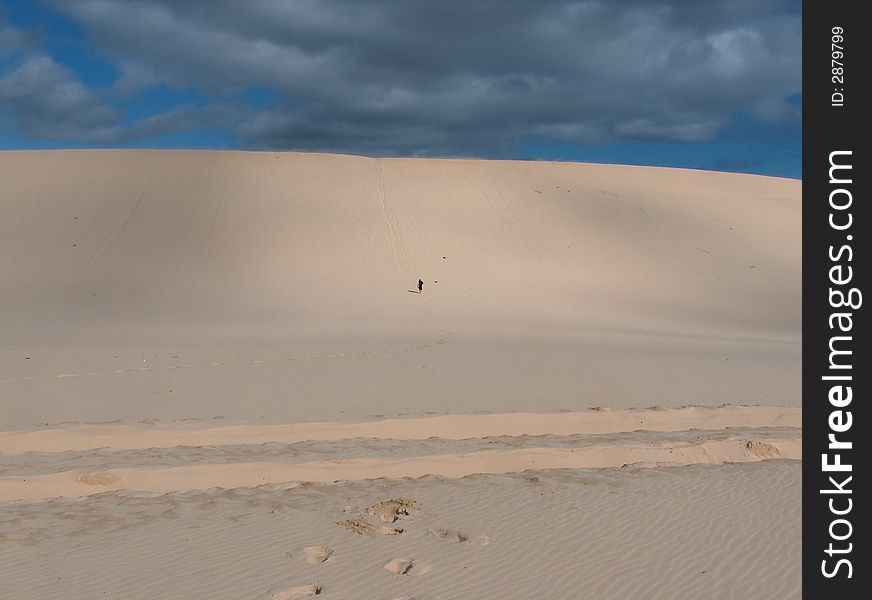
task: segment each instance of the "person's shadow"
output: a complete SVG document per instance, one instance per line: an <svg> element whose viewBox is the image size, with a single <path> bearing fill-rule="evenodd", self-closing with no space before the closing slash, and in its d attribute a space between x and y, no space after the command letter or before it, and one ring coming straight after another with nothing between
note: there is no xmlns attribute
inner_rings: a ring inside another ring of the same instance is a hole
<svg viewBox="0 0 872 600"><path fill-rule="evenodd" d="M419 294L422 292L418 290L414 290L410 289L406 291L410 292L408 293L414 293Z"/></svg>

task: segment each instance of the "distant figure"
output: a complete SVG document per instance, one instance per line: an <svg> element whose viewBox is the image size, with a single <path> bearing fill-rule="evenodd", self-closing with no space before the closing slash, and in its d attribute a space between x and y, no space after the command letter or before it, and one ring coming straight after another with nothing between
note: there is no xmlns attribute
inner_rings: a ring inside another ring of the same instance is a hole
<svg viewBox="0 0 872 600"><path fill-rule="evenodd" d="M418 293L422 293L424 282L419 277L418 284Z"/></svg>

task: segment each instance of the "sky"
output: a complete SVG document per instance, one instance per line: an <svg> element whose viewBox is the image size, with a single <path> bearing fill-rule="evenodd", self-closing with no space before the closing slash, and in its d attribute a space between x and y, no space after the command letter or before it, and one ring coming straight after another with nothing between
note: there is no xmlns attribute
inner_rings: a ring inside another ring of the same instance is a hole
<svg viewBox="0 0 872 600"><path fill-rule="evenodd" d="M682 167L801 178L801 16L799 0L31 0L0 0L0 149L113 148L168 148L319 151L380 156L463 157L597 162Z"/></svg>

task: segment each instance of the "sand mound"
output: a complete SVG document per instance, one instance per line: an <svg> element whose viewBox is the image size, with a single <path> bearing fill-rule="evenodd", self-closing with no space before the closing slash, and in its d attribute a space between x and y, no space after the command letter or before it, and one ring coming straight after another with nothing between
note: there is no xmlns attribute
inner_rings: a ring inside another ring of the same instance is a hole
<svg viewBox="0 0 872 600"><path fill-rule="evenodd" d="M453 543L459 543L466 542L469 538L467 535L459 531L443 529L431 529L427 532L435 538Z"/></svg>

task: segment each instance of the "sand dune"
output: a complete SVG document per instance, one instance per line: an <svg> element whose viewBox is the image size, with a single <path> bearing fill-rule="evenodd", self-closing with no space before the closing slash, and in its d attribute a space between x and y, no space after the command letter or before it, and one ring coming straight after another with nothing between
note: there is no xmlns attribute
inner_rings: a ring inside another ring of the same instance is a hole
<svg viewBox="0 0 872 600"><path fill-rule="evenodd" d="M248 422L333 421L425 413L533 412L588 408L739 404L799 405L800 333L800 184L793 180L669 169L509 161L374 159L333 155L152 151L0 153L3 217L0 221L0 430L23 429L66 421L210 419L217 416ZM411 293L419 276L425 280L424 294Z"/></svg>
<svg viewBox="0 0 872 600"><path fill-rule="evenodd" d="M800 596L800 183L792 180L668 169L513 161L386 159L294 153L65 151L0 153L0 596L19 598L341 598L406 599L575 597L582 588L593 598L791 598Z"/></svg>

